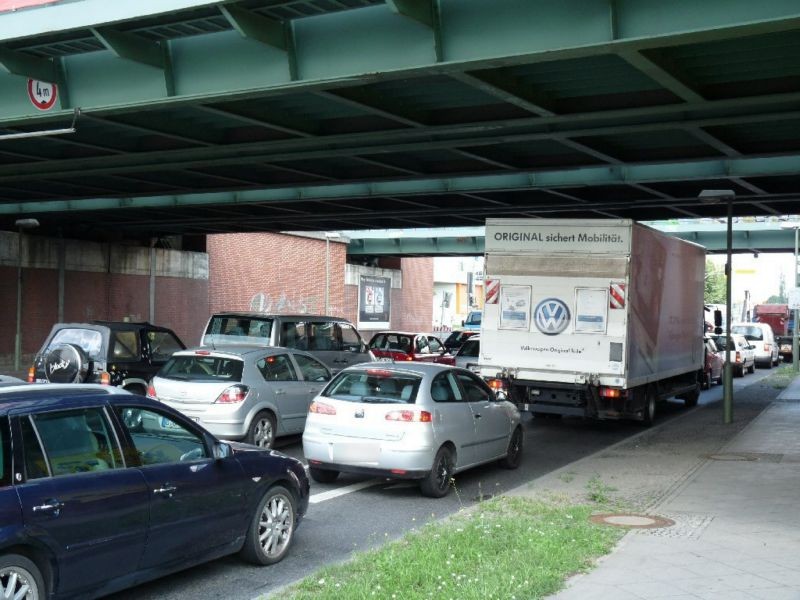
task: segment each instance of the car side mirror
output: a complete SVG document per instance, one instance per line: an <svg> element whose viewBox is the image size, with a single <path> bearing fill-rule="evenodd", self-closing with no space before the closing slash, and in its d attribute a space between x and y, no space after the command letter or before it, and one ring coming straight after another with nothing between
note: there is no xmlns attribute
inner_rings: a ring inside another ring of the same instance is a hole
<svg viewBox="0 0 800 600"><path fill-rule="evenodd" d="M232 449L230 445L224 442L217 442L214 446L213 451L213 455L215 459L219 460L227 458L232 455Z"/></svg>

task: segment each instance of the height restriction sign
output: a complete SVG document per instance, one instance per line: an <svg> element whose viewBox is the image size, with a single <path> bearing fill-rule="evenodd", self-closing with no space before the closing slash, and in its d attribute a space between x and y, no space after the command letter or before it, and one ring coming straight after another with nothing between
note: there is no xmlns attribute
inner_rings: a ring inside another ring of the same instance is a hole
<svg viewBox="0 0 800 600"><path fill-rule="evenodd" d="M40 110L49 110L55 105L57 98L58 92L56 84L41 81L33 79L28 79L27 86L28 95L30 100L35 107Z"/></svg>

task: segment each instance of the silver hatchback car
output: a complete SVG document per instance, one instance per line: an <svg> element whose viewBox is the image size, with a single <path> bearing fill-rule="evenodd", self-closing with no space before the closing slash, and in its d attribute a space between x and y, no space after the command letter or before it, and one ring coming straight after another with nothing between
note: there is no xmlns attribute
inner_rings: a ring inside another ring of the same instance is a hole
<svg viewBox="0 0 800 600"><path fill-rule="evenodd" d="M448 493L453 475L470 467L497 460L507 468L517 468L522 458L523 436L519 411L512 403L498 399L483 380L469 370L431 363L405 362L356 365L338 373L311 405L303 437L303 450L308 461L311 477L317 482L332 482L343 472L419 480L422 494L433 497L442 497Z"/></svg>
<svg viewBox="0 0 800 600"><path fill-rule="evenodd" d="M314 397L331 378L330 370L318 360L306 352L277 347L227 346L223 349L201 348L176 352L153 379L148 391L148 396L164 403L197 421L216 436L225 439L241 440L265 448L271 448L277 436L299 433L303 431L309 406Z"/></svg>

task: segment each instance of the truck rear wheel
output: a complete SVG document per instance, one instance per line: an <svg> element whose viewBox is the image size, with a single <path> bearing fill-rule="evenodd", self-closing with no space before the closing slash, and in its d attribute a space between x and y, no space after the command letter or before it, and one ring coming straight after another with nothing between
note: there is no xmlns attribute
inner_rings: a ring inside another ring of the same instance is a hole
<svg viewBox="0 0 800 600"><path fill-rule="evenodd" d="M649 386L645 393L645 401L643 409L643 416L642 423L645 427L649 427L653 425L655 420L657 403L657 398L655 390L652 386Z"/></svg>

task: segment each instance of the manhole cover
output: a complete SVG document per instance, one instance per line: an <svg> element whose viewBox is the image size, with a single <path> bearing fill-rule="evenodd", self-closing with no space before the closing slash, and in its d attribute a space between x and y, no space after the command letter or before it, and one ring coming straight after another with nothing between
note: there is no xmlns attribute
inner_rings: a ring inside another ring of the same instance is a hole
<svg viewBox="0 0 800 600"><path fill-rule="evenodd" d="M602 514L590 516L590 521L594 523L621 527L645 529L674 526L674 521L666 518L652 515L628 514Z"/></svg>
<svg viewBox="0 0 800 600"><path fill-rule="evenodd" d="M707 459L718 461L757 461L758 457L751 454L723 453L721 454L712 454L706 455Z"/></svg>

